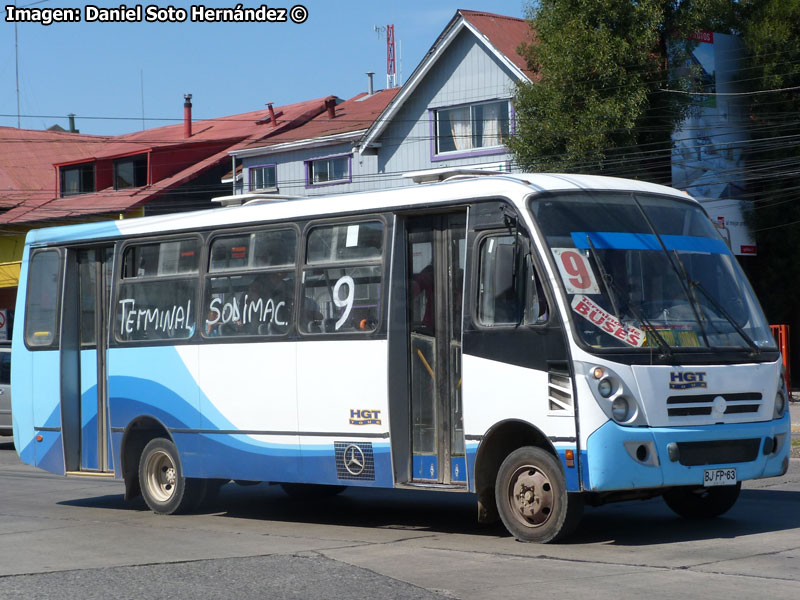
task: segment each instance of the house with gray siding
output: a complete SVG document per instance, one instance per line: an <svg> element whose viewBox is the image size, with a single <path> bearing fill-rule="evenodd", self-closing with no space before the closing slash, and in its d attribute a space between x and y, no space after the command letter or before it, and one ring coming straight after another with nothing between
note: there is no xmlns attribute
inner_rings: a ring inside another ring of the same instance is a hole
<svg viewBox="0 0 800 600"><path fill-rule="evenodd" d="M237 172L234 194L243 200L256 197L299 197L371 189L377 170L377 159L376 155L362 156L355 150L368 128L398 93L400 88L363 93L345 101L331 95L325 102L325 110L307 122L289 131L262 140L231 152Z"/></svg>
<svg viewBox="0 0 800 600"><path fill-rule="evenodd" d="M234 185L234 194L244 194L243 199L254 197L297 197L371 190L409 185L412 181L434 180L443 171L459 168L503 171L514 170L512 158L504 143L513 125L513 110L511 102L517 82L530 80L532 76L517 49L530 40L530 30L526 20L482 12L458 10L403 87L363 94L345 101L335 98L328 101L326 111L284 136L277 136L231 153L241 172Z"/></svg>
<svg viewBox="0 0 800 600"><path fill-rule="evenodd" d="M507 171L514 170L512 156L503 144L513 126L513 108L511 102L517 82L530 80L532 76L518 48L530 40L530 29L526 20L482 12L459 10L436 41L394 99L368 130L358 147L360 156L377 155L376 187L394 187L408 184L411 174L417 181L436 178L437 171L461 168Z"/></svg>

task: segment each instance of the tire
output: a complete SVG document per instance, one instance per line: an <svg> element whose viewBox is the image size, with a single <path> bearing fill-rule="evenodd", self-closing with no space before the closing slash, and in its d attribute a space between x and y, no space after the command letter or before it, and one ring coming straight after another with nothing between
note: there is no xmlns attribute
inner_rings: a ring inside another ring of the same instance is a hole
<svg viewBox="0 0 800 600"><path fill-rule="evenodd" d="M670 489L663 494L663 498L670 509L680 516L689 519L706 519L721 516L732 508L739 497L741 486L741 481L735 485L727 486L701 487L678 487Z"/></svg>
<svg viewBox="0 0 800 600"><path fill-rule="evenodd" d="M204 499L206 488L206 479L184 478L177 449L172 442L164 438L154 438L143 448L139 463L139 479L142 496L149 508L158 514L177 514L187 512L197 507Z"/></svg>
<svg viewBox="0 0 800 600"><path fill-rule="evenodd" d="M577 527L583 512L583 499L580 495L567 492L565 479L561 465L551 453L536 447L522 447L509 454L501 465L496 478L495 495L499 515L507 530L520 542L546 543L563 539Z"/></svg>
<svg viewBox="0 0 800 600"><path fill-rule="evenodd" d="M281 487L287 495L296 500L305 501L316 500L333 497L344 491L347 486L315 484L289 483L280 483Z"/></svg>

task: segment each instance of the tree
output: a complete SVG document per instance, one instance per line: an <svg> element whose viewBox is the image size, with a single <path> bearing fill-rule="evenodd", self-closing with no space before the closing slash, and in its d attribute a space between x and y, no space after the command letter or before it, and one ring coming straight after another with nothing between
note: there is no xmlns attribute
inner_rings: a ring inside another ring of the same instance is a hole
<svg viewBox="0 0 800 600"><path fill-rule="evenodd" d="M791 325L794 339L800 332L800 316L793 291L795 282L800 281L800 261L797 256L800 246L800 0L752 0L745 3L741 24L741 32L748 54L742 79L747 83L750 121L749 140L745 156L748 173L748 195L753 201L748 221L757 238L758 256L750 273L768 318L773 323L787 323ZM797 373L800 361L793 361ZM793 346L800 349L800 343Z"/></svg>
<svg viewBox="0 0 800 600"><path fill-rule="evenodd" d="M800 313L793 291L800 274L800 0L539 0L528 7L528 17L534 34L532 43L522 48L535 81L518 85L514 101L517 129L508 144L521 168L535 171L550 170L619 175L669 184L671 179L672 134L691 108L692 94L666 93L662 90L699 91L692 73L670 78L668 66L685 64L690 46L674 42L702 30L740 35L747 54L739 76L740 97L749 112L748 139L745 145L744 173L729 173L746 186L742 199L752 201L747 220L758 242L758 258L741 260L751 278L770 322L791 324L793 341L800 335ZM792 362L795 372L800 372L800 351Z"/></svg>
<svg viewBox="0 0 800 600"><path fill-rule="evenodd" d="M528 7L528 18L534 34L532 42L521 49L534 76L534 82L518 84L514 101L516 129L508 144L518 163L525 170L549 170L632 175L668 183L670 174L671 135L686 113L692 96L663 93L663 88L690 90L692 75L669 78L668 65L685 63L687 43L668 43L674 39L687 40L688 34L725 17L723 7L729 3L706 0L541 0Z"/></svg>

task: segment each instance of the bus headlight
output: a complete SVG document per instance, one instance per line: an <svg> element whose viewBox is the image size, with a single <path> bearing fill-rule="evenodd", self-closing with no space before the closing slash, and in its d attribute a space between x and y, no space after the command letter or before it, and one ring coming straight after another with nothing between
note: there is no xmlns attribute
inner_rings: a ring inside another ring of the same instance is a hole
<svg viewBox="0 0 800 600"><path fill-rule="evenodd" d="M778 419L783 417L786 411L788 394L785 378L785 366L781 364L781 368L779 376L774 406L773 418Z"/></svg>
<svg viewBox="0 0 800 600"><path fill-rule="evenodd" d="M607 366L603 366L579 363L594 398L608 419L618 424L630 427L647 425L646 417L639 400L631 385L615 371Z"/></svg>
<svg viewBox="0 0 800 600"><path fill-rule="evenodd" d="M627 398L623 396L618 396L613 401L611 407L612 417L618 422L623 422L628 419L630 411L630 405Z"/></svg>
<svg viewBox="0 0 800 600"><path fill-rule="evenodd" d="M602 397L607 398L612 395L613 389L613 385L610 379L606 378L599 381L598 386L598 392Z"/></svg>
<svg viewBox="0 0 800 600"><path fill-rule="evenodd" d="M773 418L781 418L784 416L786 408L786 400L782 389L776 393Z"/></svg>

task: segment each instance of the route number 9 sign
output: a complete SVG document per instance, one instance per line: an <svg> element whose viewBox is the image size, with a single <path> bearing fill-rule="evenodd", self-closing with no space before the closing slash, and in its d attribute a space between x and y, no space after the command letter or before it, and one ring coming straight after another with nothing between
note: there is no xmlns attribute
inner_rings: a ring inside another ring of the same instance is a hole
<svg viewBox="0 0 800 600"><path fill-rule="evenodd" d="M599 294L600 290L596 279L587 258L578 250L574 248L553 248L552 251L562 279L568 294Z"/></svg>

